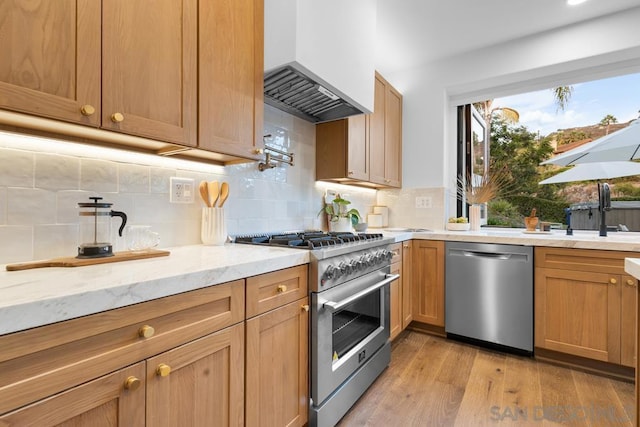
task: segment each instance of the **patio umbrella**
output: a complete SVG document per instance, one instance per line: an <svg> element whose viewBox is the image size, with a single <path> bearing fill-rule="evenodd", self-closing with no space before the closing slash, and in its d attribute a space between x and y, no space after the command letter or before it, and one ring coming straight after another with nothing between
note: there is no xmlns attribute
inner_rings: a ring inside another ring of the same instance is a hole
<svg viewBox="0 0 640 427"><path fill-rule="evenodd" d="M584 163L619 161L627 161L636 159L640 159L640 120L636 119L628 126L603 137L545 161L540 164L551 164L565 166Z"/></svg>
<svg viewBox="0 0 640 427"><path fill-rule="evenodd" d="M640 175L640 163L629 161L611 161L605 162L580 163L565 171L557 174L540 182L541 185L546 184L605 179L636 175Z"/></svg>

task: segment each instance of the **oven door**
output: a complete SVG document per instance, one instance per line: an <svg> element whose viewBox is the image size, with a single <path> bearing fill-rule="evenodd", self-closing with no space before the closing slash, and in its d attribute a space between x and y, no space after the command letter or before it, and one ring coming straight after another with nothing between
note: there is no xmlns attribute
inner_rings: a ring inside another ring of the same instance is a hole
<svg viewBox="0 0 640 427"><path fill-rule="evenodd" d="M389 340L390 332L389 305L390 283L400 276L389 274L391 267L387 266L325 291L312 294L311 331L311 361L312 365L311 396L314 405L319 405L354 373Z"/></svg>

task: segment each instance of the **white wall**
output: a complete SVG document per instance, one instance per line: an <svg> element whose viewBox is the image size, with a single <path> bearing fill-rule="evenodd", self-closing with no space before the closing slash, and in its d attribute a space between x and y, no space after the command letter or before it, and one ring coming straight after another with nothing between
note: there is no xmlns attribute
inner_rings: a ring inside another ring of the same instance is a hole
<svg viewBox="0 0 640 427"><path fill-rule="evenodd" d="M455 149L456 127L455 107L465 103L600 78L640 71L640 7L624 12L610 15L536 36L519 39L500 45L384 76L403 94L403 188L445 188L444 194L452 197L456 174Z"/></svg>
<svg viewBox="0 0 640 427"><path fill-rule="evenodd" d="M63 256L75 256L77 252L79 219L76 204L95 194L114 204L112 208L128 213L129 224L148 224L161 235L161 247L199 244L201 209L203 205L198 198L191 204L172 204L169 200L169 183L172 176L193 178L196 184L203 180L229 181L230 195L224 209L229 234L259 233L319 228L323 225L317 216L326 187L335 189L352 201L354 207L366 214L375 203L376 195L374 190L315 183L315 125L265 105L265 132L274 136L269 143L295 154L295 166L282 165L260 173L255 162L222 167L113 150L106 150L74 144L60 144L52 140L36 141L23 135L0 135L0 264ZM111 239L115 251L124 250L124 239L114 235ZM112 233L116 233L119 220L114 219Z"/></svg>

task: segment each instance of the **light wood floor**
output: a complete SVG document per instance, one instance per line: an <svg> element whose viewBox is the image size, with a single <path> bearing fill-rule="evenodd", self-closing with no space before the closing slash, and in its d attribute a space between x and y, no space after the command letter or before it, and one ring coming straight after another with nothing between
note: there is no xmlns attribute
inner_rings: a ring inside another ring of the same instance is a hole
<svg viewBox="0 0 640 427"><path fill-rule="evenodd" d="M412 331L406 331L393 342L391 364L342 420L338 426L461 426L465 427L486 426L620 426L631 426L634 415L634 388L632 384L557 366L529 358L505 354Z"/></svg>

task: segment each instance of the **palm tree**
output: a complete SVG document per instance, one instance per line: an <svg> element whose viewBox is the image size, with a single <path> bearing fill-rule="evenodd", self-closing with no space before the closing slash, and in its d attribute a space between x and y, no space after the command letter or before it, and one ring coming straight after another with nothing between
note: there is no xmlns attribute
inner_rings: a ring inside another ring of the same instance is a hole
<svg viewBox="0 0 640 427"><path fill-rule="evenodd" d="M559 86L552 89L557 105L557 109L560 109L564 111L573 93L573 86Z"/></svg>
<svg viewBox="0 0 640 427"><path fill-rule="evenodd" d="M607 114L599 123L599 125L604 126L606 126L606 135L608 135L610 127L610 124L615 123L619 122L618 121L616 117L610 114Z"/></svg>

